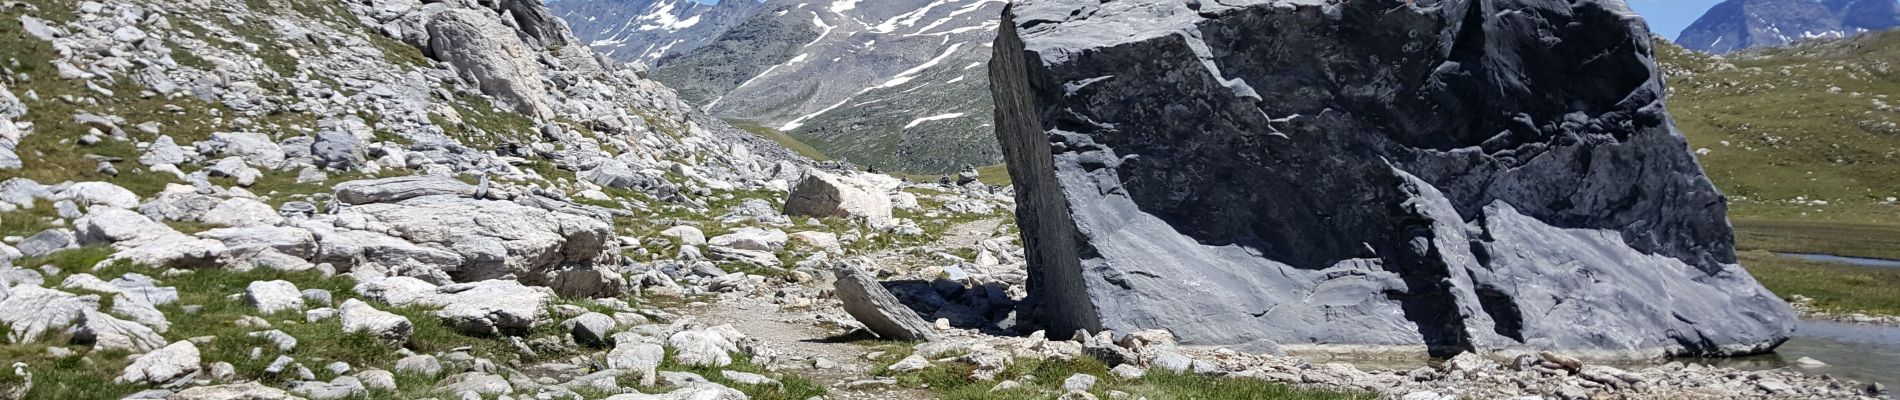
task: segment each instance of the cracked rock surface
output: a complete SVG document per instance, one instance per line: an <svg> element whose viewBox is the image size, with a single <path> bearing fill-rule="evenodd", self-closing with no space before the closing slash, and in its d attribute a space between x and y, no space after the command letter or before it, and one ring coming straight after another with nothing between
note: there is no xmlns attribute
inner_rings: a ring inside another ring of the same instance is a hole
<svg viewBox="0 0 1900 400"><path fill-rule="evenodd" d="M1609 357L1747 354L1769 350L1789 338L1795 315L1737 265L1724 197L1703 174L1666 111L1646 28L1622 1L1438 1L1393 10L1387 2L1253 0L1220 2L1029 0L1008 12L991 69L998 130L1017 189L1019 221L1029 250L1031 305L1052 331L1169 329L1185 343L1235 345L1265 340L1290 346L1345 345L1421 350L1445 356L1462 350L1553 349Z"/></svg>

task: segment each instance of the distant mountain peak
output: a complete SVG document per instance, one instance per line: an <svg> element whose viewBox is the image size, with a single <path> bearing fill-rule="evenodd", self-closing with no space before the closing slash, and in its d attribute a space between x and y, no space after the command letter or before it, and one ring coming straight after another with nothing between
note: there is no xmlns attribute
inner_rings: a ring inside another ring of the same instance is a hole
<svg viewBox="0 0 1900 400"><path fill-rule="evenodd" d="M1890 29L1900 26L1900 0L1728 0L1716 5L1681 33L1677 42L1686 48L1713 53L1724 53L1757 47L1784 45L1806 39L1847 37L1866 32Z"/></svg>
<svg viewBox="0 0 1900 400"><path fill-rule="evenodd" d="M689 0L560 0L547 4L552 12L568 21L572 30L595 51L623 62L653 64L660 58L693 50L710 42L726 30L744 20L763 7L762 3L750 0L713 1Z"/></svg>

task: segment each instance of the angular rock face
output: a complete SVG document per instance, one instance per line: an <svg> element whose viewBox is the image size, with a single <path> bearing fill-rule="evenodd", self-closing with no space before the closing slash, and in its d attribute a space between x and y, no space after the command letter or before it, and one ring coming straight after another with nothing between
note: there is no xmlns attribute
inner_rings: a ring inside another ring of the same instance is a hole
<svg viewBox="0 0 1900 400"><path fill-rule="evenodd" d="M1348 345L1450 352L1533 347L1609 357L1740 354L1770 350L1793 329L1793 312L1736 265L1724 198L1702 173L1663 107L1661 77L1653 64L1648 31L1622 1L1450 0L1404 9L1399 1L1356 1L1332 6L1303 1L1208 2L1028 0L1007 13L991 68L999 134L1017 190L1019 219L1030 256L1031 312L1052 331L1168 329L1187 344L1241 344L1262 340L1297 345Z"/></svg>
<svg viewBox="0 0 1900 400"><path fill-rule="evenodd" d="M434 58L455 66L462 78L480 87L483 91L513 106L515 111L537 117L553 115L549 106L541 101L547 89L539 78L541 67L535 63L536 58L508 27L476 10L464 9L452 9L436 14L426 27L430 38L428 46Z"/></svg>
<svg viewBox="0 0 1900 400"><path fill-rule="evenodd" d="M785 214L795 216L862 218L874 226L888 225L892 219L893 207L888 197L870 184L852 178L814 170L807 174L790 193L784 207Z"/></svg>

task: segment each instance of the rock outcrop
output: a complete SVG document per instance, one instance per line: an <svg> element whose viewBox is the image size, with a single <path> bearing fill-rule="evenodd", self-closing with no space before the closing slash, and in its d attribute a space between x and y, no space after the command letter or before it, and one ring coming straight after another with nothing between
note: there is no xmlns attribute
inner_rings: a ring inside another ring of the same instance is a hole
<svg viewBox="0 0 1900 400"><path fill-rule="evenodd" d="M472 9L452 9L433 15L425 27L429 35L428 47L433 57L454 66L462 78L479 86L484 93L488 93L509 104L519 113L538 117L552 116L552 112L542 99L547 90L539 78L541 70L534 54L520 41L515 39L512 29L481 11Z"/></svg>
<svg viewBox="0 0 1900 400"><path fill-rule="evenodd" d="M997 128L1014 179L1030 266L1028 315L1054 331L1168 329L1188 344L1348 345L1453 354L1459 351L1535 348L1606 357L1743 354L1767 351L1787 339L1795 322L1790 308L1737 266L1724 198L1703 174L1663 106L1664 85L1653 61L1649 32L1622 1L1450 0L1403 8L1402 1L1321 2L1277 0L1210 2L1034 0L1017 3L1006 17L991 68Z"/></svg>
<svg viewBox="0 0 1900 400"><path fill-rule="evenodd" d="M849 177L815 170L808 173L792 190L783 208L787 215L817 217L861 218L875 226L882 226L891 223L893 208L890 198L871 184Z"/></svg>

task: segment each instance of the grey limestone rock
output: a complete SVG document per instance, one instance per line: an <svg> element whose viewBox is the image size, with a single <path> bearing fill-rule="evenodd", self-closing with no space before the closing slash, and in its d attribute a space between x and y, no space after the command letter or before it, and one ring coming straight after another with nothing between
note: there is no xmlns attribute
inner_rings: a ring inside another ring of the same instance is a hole
<svg viewBox="0 0 1900 400"><path fill-rule="evenodd" d="M149 166L153 166L165 164L180 164L189 160L187 151L176 143L170 135L161 135L153 142L139 158L140 163Z"/></svg>
<svg viewBox="0 0 1900 400"><path fill-rule="evenodd" d="M888 225L892 219L893 207L888 196L866 183L851 177L813 170L799 182L789 195L784 206L785 215L795 216L861 218L875 226Z"/></svg>
<svg viewBox="0 0 1900 400"><path fill-rule="evenodd" d="M162 384L193 376L201 370L199 349L190 341L182 340L166 346L161 349L140 356L123 369L122 373L115 381L121 383L141 383Z"/></svg>
<svg viewBox="0 0 1900 400"><path fill-rule="evenodd" d="M606 354L606 363L609 368L630 371L637 374L641 386L651 386L656 383L657 375L656 369L663 361L665 354L664 348L657 344L647 343L617 343L615 349Z"/></svg>
<svg viewBox="0 0 1900 400"><path fill-rule="evenodd" d="M87 207L98 206L107 206L125 209L133 209L139 205L139 196L127 189L107 182L81 182L72 184L55 196L54 200L71 200Z"/></svg>
<svg viewBox="0 0 1900 400"><path fill-rule="evenodd" d="M916 312L907 307L872 277L872 273L856 268L845 268L837 271L838 278L835 283L836 295L843 303L845 311L879 336L901 340L915 340L934 341L938 336L932 324L923 320Z"/></svg>
<svg viewBox="0 0 1900 400"><path fill-rule="evenodd" d="M289 400L298 398L285 391L267 386L256 382L246 382L235 384L193 387L178 392L166 398L173 400L226 400L235 399L258 400Z"/></svg>
<svg viewBox="0 0 1900 400"><path fill-rule="evenodd" d="M396 372L415 374L429 377L433 377L441 373L443 368L436 356L428 355L416 355L399 359L396 363L394 368Z"/></svg>
<svg viewBox="0 0 1900 400"><path fill-rule="evenodd" d="M431 57L453 66L463 79L475 84L485 93L494 96L512 106L515 111L534 117L545 117L554 114L545 102L547 90L541 78L542 68L528 46L513 34L510 28L482 11L470 9L452 9L434 14L425 26L429 36L427 50Z"/></svg>
<svg viewBox="0 0 1900 400"><path fill-rule="evenodd" d="M448 195L434 195L410 198L393 203L364 204L344 209L339 215L340 227L363 232L363 239L379 238L370 229L397 236L391 245L421 246L414 251L426 253L411 258L437 266L458 281L468 282L499 278L513 274L529 284L542 285L561 278L564 265L589 264L606 254L613 241L612 225L599 219L562 212L554 212L504 201L480 200ZM357 255L393 254L375 240L358 240L354 244L344 243L350 235L325 235L322 246L326 252L353 253L322 256L323 262L357 260ZM390 198L434 190L406 189L379 196L366 195L362 185L338 188L338 197L348 202L370 198ZM433 183L449 190L473 189L472 185L456 183L462 186Z"/></svg>
<svg viewBox="0 0 1900 400"><path fill-rule="evenodd" d="M91 310L84 310L72 329L72 343L90 345L95 349L118 349L136 353L150 352L166 346L164 338L152 329L138 323L123 320L104 313Z"/></svg>
<svg viewBox="0 0 1900 400"><path fill-rule="evenodd" d="M591 312L563 321L563 327L570 332L574 340L578 343L589 346L606 346L612 343L610 338L617 324L613 318L597 312Z"/></svg>
<svg viewBox="0 0 1900 400"><path fill-rule="evenodd" d="M286 155L282 148L266 134L250 132L219 132L213 134L211 138L194 143L198 152L207 156L233 156L241 158L248 165L264 168L274 169L283 164L286 159Z"/></svg>
<svg viewBox="0 0 1900 400"><path fill-rule="evenodd" d="M686 330L674 334L667 339L667 346L671 348L673 358L682 365L704 367L723 367L729 365L733 362L730 352L736 350L736 346L725 337L718 333L710 330Z"/></svg>
<svg viewBox="0 0 1900 400"><path fill-rule="evenodd" d="M413 330L413 325L406 317L385 311L379 310L361 300L351 299L342 303L338 309L341 324L344 332L365 332L391 343L400 344L406 344Z"/></svg>
<svg viewBox="0 0 1900 400"><path fill-rule="evenodd" d="M53 252L77 246L77 238L71 231L63 229L50 229L28 237L19 243L16 247L21 254L26 257L37 257L53 253Z"/></svg>
<svg viewBox="0 0 1900 400"><path fill-rule="evenodd" d="M247 304L258 309L260 314L270 314L285 311L297 311L301 312L304 307L304 301L298 288L291 282L280 280L272 281L254 281L249 284L244 294L244 299Z"/></svg>
<svg viewBox="0 0 1900 400"><path fill-rule="evenodd" d="M1665 110L1663 79L1653 62L1650 34L1621 0L1449 0L1404 7L1397 1L1250 0L1219 2L1028 0L1006 13L991 68L997 131L1010 167L1030 266L1027 314L1053 332L1166 328L1186 344L1238 345L1263 339L1288 346L1343 345L1425 351L1448 356L1464 350L1531 348L1614 357L1745 354L1768 351L1787 339L1794 325L1792 310L1737 266L1724 196L1706 179Z"/></svg>
<svg viewBox="0 0 1900 400"><path fill-rule="evenodd" d="M439 195L471 196L476 192L476 186L451 178L431 176L405 176L401 177L346 182L334 186L337 199L350 204L388 203L422 196Z"/></svg>
<svg viewBox="0 0 1900 400"><path fill-rule="evenodd" d="M547 316L547 308L554 296L550 289L524 286L518 282L503 280L492 280L473 283L455 284L437 288L436 293L422 299L423 304L442 307L436 314L454 327L471 334L496 334L506 331L524 331L534 326Z"/></svg>
<svg viewBox="0 0 1900 400"><path fill-rule="evenodd" d="M6 339L11 343L26 343L36 341L44 335L72 325L84 317L84 313L97 310L101 302L97 295L87 295L81 296L31 285L18 285L9 289L4 298L0 298L0 324L10 327Z"/></svg>

